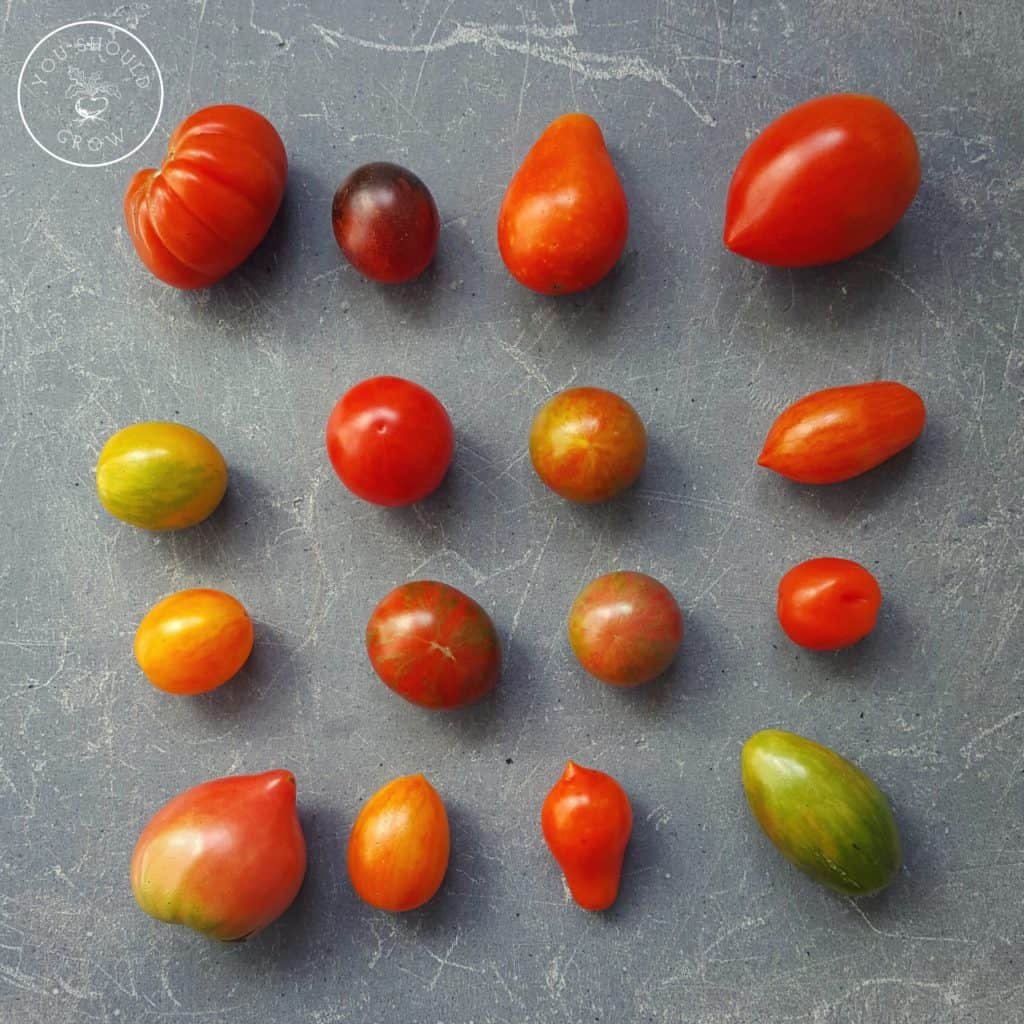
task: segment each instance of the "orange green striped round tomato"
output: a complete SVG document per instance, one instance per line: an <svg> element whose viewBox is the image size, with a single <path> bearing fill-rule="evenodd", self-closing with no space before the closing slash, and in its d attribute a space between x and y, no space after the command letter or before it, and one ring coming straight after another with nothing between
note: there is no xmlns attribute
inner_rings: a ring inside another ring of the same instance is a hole
<svg viewBox="0 0 1024 1024"><path fill-rule="evenodd" d="M877 892L890 884L901 864L901 844L895 819L884 795L865 773L830 749L793 733L771 729L753 734L744 745L741 756L742 781L751 810L759 824L783 855L811 878L845 895L862 896Z"/></svg>
<svg viewBox="0 0 1024 1024"><path fill-rule="evenodd" d="M140 528L157 531L170 530L192 526L206 519L220 503L227 487L227 466L217 447L202 434L184 425L167 422L145 422L124 428L110 438L101 451L96 472L97 491L104 508L115 517Z"/></svg>
<svg viewBox="0 0 1024 1024"><path fill-rule="evenodd" d="M192 695L207 692L225 683L238 672L251 653L254 639L253 625L243 605L229 594L213 589L189 589L170 595L153 606L139 625L134 642L134 652L141 669L154 686L169 693Z"/></svg>

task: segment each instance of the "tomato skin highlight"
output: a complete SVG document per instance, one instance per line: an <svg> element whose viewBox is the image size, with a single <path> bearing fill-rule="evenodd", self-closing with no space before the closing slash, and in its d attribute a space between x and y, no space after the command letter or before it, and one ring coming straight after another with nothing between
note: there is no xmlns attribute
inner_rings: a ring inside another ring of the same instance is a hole
<svg viewBox="0 0 1024 1024"><path fill-rule="evenodd" d="M455 588L437 581L412 581L396 588L383 598L372 613L366 629L366 647L374 671L389 688L410 702L429 709L452 709L478 701L493 689L500 673L501 657L498 636L490 618L477 602Z"/></svg>
<svg viewBox="0 0 1024 1024"><path fill-rule="evenodd" d="M899 383L882 381L830 388L807 395L785 409L771 426L757 463L797 482L808 484L828 484L848 480L877 466L913 443L923 431L926 415L924 403L916 392Z"/></svg>
<svg viewBox="0 0 1024 1024"><path fill-rule="evenodd" d="M365 902L382 910L400 912L412 910L428 902L440 888L447 869L450 852L450 830L445 807L439 795L421 773L395 779L376 792L362 808L352 828L347 849L347 867L353 887Z"/></svg>
<svg viewBox="0 0 1024 1024"><path fill-rule="evenodd" d="M630 837L633 820L632 809L627 795L619 783L609 774L580 766L569 760L558 781L545 799L541 813L542 832L549 849L562 870L574 900L585 910L604 911L613 904L618 894L625 851Z"/></svg>
<svg viewBox="0 0 1024 1024"><path fill-rule="evenodd" d="M627 687L644 684L662 674L675 658L683 638L683 619L678 605L670 591L654 578L638 572L618 571L596 578L585 586L573 603L568 620L568 633L573 652L585 670L598 679L611 685Z"/></svg>
<svg viewBox="0 0 1024 1024"><path fill-rule="evenodd" d="M326 429L326 447L329 458L339 478L348 489L364 500L386 507L403 506L420 500L438 488L448 469L454 452L454 431L447 411L433 394L418 384L394 376L381 376L362 381L343 395L331 412Z"/></svg>
<svg viewBox="0 0 1024 1024"><path fill-rule="evenodd" d="M510 182L499 211L497 232L500 255L513 277L529 289L551 295L571 293L589 288L607 275L620 258L626 242L629 219L628 202L598 124L587 115L572 112L553 121L535 142Z"/></svg>
<svg viewBox="0 0 1024 1024"><path fill-rule="evenodd" d="M147 167L131 179L123 202L127 227L140 259L157 278L177 288L190 289L211 286L243 262L266 235L282 201L287 175L287 158L281 138L267 119L247 107L229 104L206 107L187 117L170 136L166 158L159 170Z"/></svg>
<svg viewBox="0 0 1024 1024"><path fill-rule="evenodd" d="M852 94L823 95L789 110L766 127L748 147L737 166L729 188L723 237L726 247L741 256L770 265L795 268L841 261L871 246L887 234L903 216L919 188L921 173L918 149L911 129L890 106L874 97Z"/></svg>
<svg viewBox="0 0 1024 1024"><path fill-rule="evenodd" d="M565 499L581 503L597 503L611 499L634 483L646 462L647 436L643 422L635 410L627 401L611 391L592 387L577 387L558 393L540 408L532 424L529 441L531 460L537 474L546 485Z"/></svg>
<svg viewBox="0 0 1024 1024"><path fill-rule="evenodd" d="M164 922L184 925L216 940L233 941L244 939L262 930L289 907L301 887L306 867L306 847L296 810L296 781L291 772L276 770L256 775L234 776L205 782L178 795L157 812L140 834L131 862L131 884L136 900L143 911Z"/></svg>

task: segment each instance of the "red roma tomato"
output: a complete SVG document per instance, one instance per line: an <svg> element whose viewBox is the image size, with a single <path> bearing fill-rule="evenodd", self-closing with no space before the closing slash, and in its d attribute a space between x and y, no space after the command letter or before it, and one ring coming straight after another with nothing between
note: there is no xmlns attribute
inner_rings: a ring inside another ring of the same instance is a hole
<svg viewBox="0 0 1024 1024"><path fill-rule="evenodd" d="M139 906L151 916L170 923L185 925L211 938L227 941L244 939L263 929L286 910L299 891L306 869L306 846L296 811L296 782L291 772L276 770L257 775L227 777L203 783L175 797L152 818L139 837L131 863L131 885Z"/></svg>
<svg viewBox="0 0 1024 1024"><path fill-rule="evenodd" d="M353 826L348 843L347 862L350 879L358 895L373 907L394 912L410 911L429 901L439 889L447 869L450 850L449 824L443 802L436 791L421 773L395 779L376 792L363 807Z"/></svg>
<svg viewBox="0 0 1024 1024"><path fill-rule="evenodd" d="M626 241L629 217L628 202L598 125L591 117L573 112L552 122L531 148L509 184L498 216L498 240L501 256L511 274L524 286L544 294L563 294L587 289L605 277L621 256Z"/></svg>
<svg viewBox="0 0 1024 1024"><path fill-rule="evenodd" d="M447 471L454 451L454 433L450 419L443 405L429 391L414 383L397 377L383 376L365 380L350 389L336 404L328 420L326 434L327 453L337 474L346 487L362 499L383 506L401 506L420 500L436 489Z"/></svg>
<svg viewBox="0 0 1024 1024"><path fill-rule="evenodd" d="M166 692L191 695L203 693L218 687L233 677L249 657L254 643L253 625L243 605L229 594L214 589L190 589L170 595L153 606L140 623L134 640L134 653L141 669L153 685Z"/></svg>
<svg viewBox="0 0 1024 1024"><path fill-rule="evenodd" d="M561 868L574 900L584 909L598 911L609 908L617 897L625 851L631 833L633 817L628 796L617 781L605 773L579 766L569 760L561 777L545 799L541 814L542 830L549 849Z"/></svg>
<svg viewBox="0 0 1024 1024"><path fill-rule="evenodd" d="M647 436L642 420L631 405L615 393L598 388L581 387L566 390L553 397L539 410L532 425L529 444L532 463L542 481L563 498L580 503L595 503L610 499L634 483L643 468L646 458Z"/></svg>
<svg viewBox="0 0 1024 1024"><path fill-rule="evenodd" d="M913 443L923 430L926 417L924 404L917 393L903 385L892 382L873 382L857 385L830 388L807 395L784 410L769 431L757 463L799 483L824 484L845 481L877 466Z"/></svg>
<svg viewBox="0 0 1024 1024"><path fill-rule="evenodd" d="M770 265L794 267L831 263L852 256L877 242L895 226L914 198L920 182L920 160L914 136L906 123L886 103L866 95L841 94L821 97L791 109L769 125L752 142L737 165L728 193L724 232L724 245L739 255Z"/></svg>
<svg viewBox="0 0 1024 1024"><path fill-rule="evenodd" d="M656 579L638 572L620 571L601 576L587 584L573 603L568 620L568 633L573 652L585 670L603 682L618 686L635 686L652 680L667 668L677 653L683 638L683 621L679 607L670 591Z"/></svg>
<svg viewBox="0 0 1024 1024"><path fill-rule="evenodd" d="M332 222L335 238L347 259L364 276L381 283L399 283L411 280L423 272L433 259L439 237L440 221L437 208L429 189L415 174L397 165L380 162L365 165L355 170L337 190L332 203Z"/></svg>
<svg viewBox="0 0 1024 1024"><path fill-rule="evenodd" d="M790 639L801 646L815 650L833 650L849 646L862 639L874 628L882 599L880 588L872 574L856 562L845 559L824 557L809 560L799 564L784 575L779 583L777 613L781 627Z"/></svg>
<svg viewBox="0 0 1024 1024"><path fill-rule="evenodd" d="M497 634L489 616L476 602L457 589L440 582L415 581L398 586L380 602L372 614L366 630L366 646L374 671L387 686L412 703L432 709L451 709L475 702L493 689L500 671L500 650Z"/></svg>
<svg viewBox="0 0 1024 1024"><path fill-rule="evenodd" d="M238 105L218 105L199 110L180 124L169 140L167 155L160 169L143 169L131 179L124 202L127 226L140 258L155 276L174 287L190 289L210 286L243 262L265 236L282 201L287 175L287 159L282 140L269 121L254 111Z"/></svg>

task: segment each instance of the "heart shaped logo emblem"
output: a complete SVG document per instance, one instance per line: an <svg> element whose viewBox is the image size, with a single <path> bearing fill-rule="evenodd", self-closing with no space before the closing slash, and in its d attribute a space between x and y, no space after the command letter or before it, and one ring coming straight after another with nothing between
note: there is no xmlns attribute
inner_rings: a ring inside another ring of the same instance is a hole
<svg viewBox="0 0 1024 1024"><path fill-rule="evenodd" d="M109 106L109 99L105 96L101 95L94 97L79 97L75 103L75 111L83 121L95 120L100 119Z"/></svg>

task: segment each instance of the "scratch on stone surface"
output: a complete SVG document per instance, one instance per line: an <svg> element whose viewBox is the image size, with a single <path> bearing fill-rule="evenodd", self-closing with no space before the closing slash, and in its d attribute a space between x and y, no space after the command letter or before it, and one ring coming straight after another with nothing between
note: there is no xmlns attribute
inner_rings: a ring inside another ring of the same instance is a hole
<svg viewBox="0 0 1024 1024"><path fill-rule="evenodd" d="M977 733L960 749L960 753L968 765L979 760L983 759L984 755L974 755L975 748L982 742L994 734L1006 728L1024 715L1024 709L1019 709L1008 714L993 724L984 728Z"/></svg>
<svg viewBox="0 0 1024 1024"><path fill-rule="evenodd" d="M279 32L275 30L263 27L257 24L255 19L256 13L256 0L250 0L250 27L260 35L264 36L268 36L276 40L279 48L283 51L287 52L291 47L293 40L287 39Z"/></svg>

